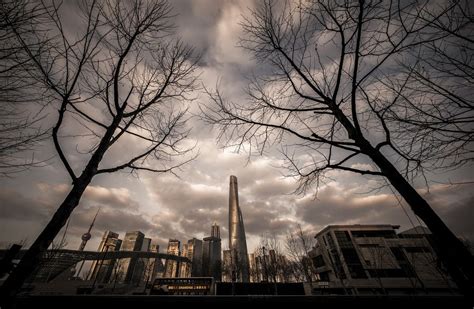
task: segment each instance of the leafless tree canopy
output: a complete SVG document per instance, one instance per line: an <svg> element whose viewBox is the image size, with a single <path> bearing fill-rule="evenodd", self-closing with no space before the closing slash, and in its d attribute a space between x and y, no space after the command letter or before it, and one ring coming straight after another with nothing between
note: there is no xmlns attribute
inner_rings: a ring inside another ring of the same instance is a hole
<svg viewBox="0 0 474 309"><path fill-rule="evenodd" d="M166 0L154 1L131 1L81 1L76 3L51 1L33 2L46 12L47 21L26 35L13 24L9 29L34 69L28 72L32 79L41 85L43 105L55 112L55 121L51 131L55 150L72 181L72 188L48 224L27 252L14 273L9 277L3 288L8 297L14 295L78 204L86 188L96 175L124 170L134 171L171 172L193 159L192 146L182 144L188 133L186 126L186 104L193 100L191 94L196 88L197 57L190 46L171 36L174 28L172 8ZM121 143L123 148L128 143L135 143L134 147L114 159L110 157L110 152ZM65 10L63 5L75 5L74 14L67 16L71 9ZM72 149L65 141L73 138L77 149ZM83 160L72 160L73 156L82 156Z"/></svg>
<svg viewBox="0 0 474 309"><path fill-rule="evenodd" d="M25 43L33 45L28 39L35 26L44 21L46 11L40 6L25 0L14 1L6 0L0 2L0 174L7 175L24 170L31 166L40 165L40 162L33 157L28 159L21 159L25 152L33 149L36 144L46 137L46 130L40 126L41 117L28 110L29 104L38 99L37 95L25 89L38 89L37 84L30 74L34 66L25 52L12 29L16 29L17 33L25 37Z"/></svg>
<svg viewBox="0 0 474 309"><path fill-rule="evenodd" d="M73 180L78 177L61 145L62 128L74 122L83 137L88 137L86 145L81 145L80 151L84 153L96 153L100 145L108 150L123 136L133 136L137 143L144 145L144 150L135 156L122 161L116 166L99 169L98 173L113 172L124 168L166 171L169 167L156 168L143 163L150 158L160 159L161 164L184 151L177 146L187 135L183 130L184 110L176 104L176 100L187 100L189 92L194 89L194 65L191 48L179 41L168 39L172 29L171 18L171 8L164 0L148 5L141 1L133 2L81 2L79 9L83 23L75 26L78 34L73 34L71 29L67 27L60 7L53 3L48 11L52 28L47 31L48 38L46 42L42 33L35 33L37 44L32 47L20 38L24 48L36 66L35 78L42 83L45 90L44 99L58 108L59 116L53 130L53 140L59 156Z"/></svg>
<svg viewBox="0 0 474 309"><path fill-rule="evenodd" d="M215 104L204 107L206 120L221 127L221 139L227 146L236 145L261 152L271 144L283 144L282 150L292 174L300 177L303 190L318 181L326 168L347 170L364 174L380 175L375 169L358 169L352 164L365 155L354 139L359 133L394 162L407 178L415 177L426 168L455 167L472 161L472 153L473 81L472 36L474 28L467 0L440 4L424 1L305 1L299 3L264 1L242 25L244 32L241 45L250 51L259 62L268 65L265 74L255 77L248 90L249 102L226 102L218 90L210 94Z"/></svg>
<svg viewBox="0 0 474 309"><path fill-rule="evenodd" d="M251 269L251 276L257 281L263 281L276 283L279 282L288 282L296 277L290 264L286 258L279 241L274 235L266 234L267 233L260 235L260 240L258 246L254 252L256 262L253 269Z"/></svg>
<svg viewBox="0 0 474 309"><path fill-rule="evenodd" d="M298 229L292 232L289 231L286 236L285 243L285 247L288 254L289 260L293 263L294 267L294 273L296 278L300 278L299 280L303 279L305 281L311 283L315 280L316 276L315 268L310 257L309 252L312 250L316 243L316 241L313 235L307 231L303 230L299 224Z"/></svg>
<svg viewBox="0 0 474 309"><path fill-rule="evenodd" d="M300 182L299 191L303 192L318 185L326 170L335 169L366 175L383 176L403 197L417 216L427 224L439 246L438 253L465 294L471 293L474 280L473 257L410 183L416 176L423 175L424 168L453 168L472 162L473 107L472 66L472 43L473 25L469 2L460 0L441 3L430 1L347 1L317 0L295 2L287 1L262 1L242 24L243 32L241 45L255 57L263 71L253 79L248 88L248 99L235 102L226 101L219 90L208 92L211 103L202 107L204 119L220 128L220 139L225 145L262 153L271 145L280 145L291 176L296 176ZM370 166L359 162L371 162Z"/></svg>
<svg viewBox="0 0 474 309"><path fill-rule="evenodd" d="M392 94L399 97L399 101L391 106L385 105L388 121L400 124L397 131L400 136L406 132L410 133L411 143L406 143L403 147L411 147L418 144L424 146L418 147L420 161L431 158L432 167L437 168L444 166L450 168L472 163L473 157L473 150L472 143L473 139L474 105L474 56L474 29L472 5L467 1L454 1L449 3L444 7L436 7L436 10L424 10L419 18L428 23L428 32L437 34L434 39L410 51L409 55L399 62L404 72L392 82L383 84ZM406 59L411 56L411 61Z"/></svg>

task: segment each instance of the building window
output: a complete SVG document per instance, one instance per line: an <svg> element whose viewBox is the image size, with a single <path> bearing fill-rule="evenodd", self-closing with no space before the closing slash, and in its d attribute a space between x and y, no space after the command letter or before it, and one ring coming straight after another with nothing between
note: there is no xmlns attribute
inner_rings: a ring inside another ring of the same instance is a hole
<svg viewBox="0 0 474 309"><path fill-rule="evenodd" d="M337 250L333 249L335 250L331 250L331 254L332 258L334 271L337 278L342 279L346 279L346 275L342 266L341 260L339 255L338 254Z"/></svg>
<svg viewBox="0 0 474 309"><path fill-rule="evenodd" d="M313 258L313 263L316 268L325 266L325 263L322 255L319 255Z"/></svg>
<svg viewBox="0 0 474 309"><path fill-rule="evenodd" d="M362 237L360 238L371 237L390 238L396 238L396 234L395 231L391 230L383 230L369 231L365 231L361 230L363 231L352 231L352 236L355 237Z"/></svg>
<svg viewBox="0 0 474 309"><path fill-rule="evenodd" d="M329 278L329 272L327 271L325 272L323 272L319 273L320 281L330 281Z"/></svg>
<svg viewBox="0 0 474 309"><path fill-rule="evenodd" d="M407 253L428 253L431 251L426 247L404 247Z"/></svg>
<svg viewBox="0 0 474 309"><path fill-rule="evenodd" d="M335 244L332 236L331 233L327 233L326 235L328 243L328 247L331 249L335 248Z"/></svg>
<svg viewBox="0 0 474 309"><path fill-rule="evenodd" d="M328 244L326 240L326 236L324 234L322 238L323 238L323 241L326 247L328 246Z"/></svg>
<svg viewBox="0 0 474 309"><path fill-rule="evenodd" d="M359 257L355 249L353 248L342 248L341 250L352 278L357 279L363 278L367 278L367 276L362 265Z"/></svg>
<svg viewBox="0 0 474 309"><path fill-rule="evenodd" d="M352 241L351 241L349 233L346 231L335 231L334 233L336 237L338 243L341 248L349 248L353 247Z"/></svg>
<svg viewBox="0 0 474 309"><path fill-rule="evenodd" d="M368 269L369 273L371 277L376 278L400 278L407 277L407 275L403 269Z"/></svg>
<svg viewBox="0 0 474 309"><path fill-rule="evenodd" d="M412 265L409 261L402 249L399 247L390 247L391 252L392 252L401 268L403 270L406 277L415 277L416 274L414 269Z"/></svg>

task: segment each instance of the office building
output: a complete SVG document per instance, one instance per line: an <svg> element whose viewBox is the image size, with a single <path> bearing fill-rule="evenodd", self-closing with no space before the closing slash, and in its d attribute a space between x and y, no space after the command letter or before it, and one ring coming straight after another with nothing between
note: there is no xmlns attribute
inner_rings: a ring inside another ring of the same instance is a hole
<svg viewBox="0 0 474 309"><path fill-rule="evenodd" d="M121 269L124 274L123 279L124 283L136 283L137 278L141 275L140 271L139 258L134 257L130 258L120 259ZM121 251L141 251L143 247L144 241L144 234L139 231L134 231L126 233L123 241Z"/></svg>
<svg viewBox="0 0 474 309"><path fill-rule="evenodd" d="M203 241L199 240L200 239L193 238L188 241L187 248L188 252L187 256L188 258L192 263L193 264L185 263L183 264L188 264L190 268L190 276L193 277L200 277L203 275L202 270L203 261L202 263L203 251Z"/></svg>
<svg viewBox="0 0 474 309"><path fill-rule="evenodd" d="M178 277L185 278L191 277L191 265L188 263L178 263L179 265L179 273ZM181 248L180 256L184 257L188 257L188 244L184 243Z"/></svg>
<svg viewBox="0 0 474 309"><path fill-rule="evenodd" d="M89 280L94 280L100 283L106 283L110 280L115 266L117 262L116 260L110 260L102 259L100 260L94 260L92 264L90 273ZM122 241L118 238L120 234L110 231L105 231L101 241L98 248L98 252L106 252L117 251L121 249Z"/></svg>
<svg viewBox="0 0 474 309"><path fill-rule="evenodd" d="M211 229L211 236L203 238L202 253L202 272L203 276L209 277L213 277L215 281L221 281L222 272L221 253L221 247L220 230L218 224L214 223Z"/></svg>
<svg viewBox="0 0 474 309"><path fill-rule="evenodd" d="M138 258L131 278L130 283L137 284L141 282L146 280L145 272L146 272L149 266L149 259L147 258ZM146 252L150 252L151 240L150 238L144 238L143 241L141 249L138 251Z"/></svg>
<svg viewBox="0 0 474 309"><path fill-rule="evenodd" d="M149 259L149 265L148 269L145 274L145 277L148 278L148 282L152 282L157 278L162 276L164 269L163 263L162 262L160 258ZM160 250L159 244L153 243L150 246L150 251L153 252L159 253L159 248Z"/></svg>
<svg viewBox="0 0 474 309"><path fill-rule="evenodd" d="M166 260L165 265L165 270L163 276L163 277L167 278L171 278L178 277L179 275L179 265L177 261L171 260ZM175 239L170 239L168 244L167 253L168 254L179 256L180 254L180 241Z"/></svg>

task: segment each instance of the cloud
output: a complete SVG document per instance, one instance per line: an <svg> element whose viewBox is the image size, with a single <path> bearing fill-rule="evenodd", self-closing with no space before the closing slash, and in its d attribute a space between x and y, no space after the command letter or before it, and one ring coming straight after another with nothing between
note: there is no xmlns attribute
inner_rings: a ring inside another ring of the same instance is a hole
<svg viewBox="0 0 474 309"><path fill-rule="evenodd" d="M434 207L438 214L455 234L461 237L474 241L474 227L471 222L474 218L474 187L472 184L460 185L444 185L440 184L432 187L428 192L425 189L423 195L426 200Z"/></svg>
<svg viewBox="0 0 474 309"><path fill-rule="evenodd" d="M272 167L275 162L268 158L264 160L256 160L243 167L242 158L232 153L218 151L214 146L205 149L199 162L195 162L188 173L186 178L182 179L164 175L157 178L148 178L144 179L150 197L159 210L153 221L157 224L166 226L162 230L171 238L176 238L180 235L189 238L199 236L208 236L213 222L217 222L221 227L221 235L223 239L227 239L229 176L233 174L238 177L239 193L239 199L248 239L255 243L260 235L269 231L277 235L284 235L293 224L291 204L294 200L294 196L286 195L294 189L294 183L282 178L278 171ZM177 233L179 235L170 235L170 231Z"/></svg>
<svg viewBox="0 0 474 309"><path fill-rule="evenodd" d="M302 220L310 224L322 227L332 224L350 224L356 221L362 221L371 217L377 217L379 213L398 206L393 196L384 194L376 195L359 196L348 192L346 188L335 182L333 182L320 189L316 199L312 196L306 196L298 200L296 204L296 215Z"/></svg>
<svg viewBox="0 0 474 309"><path fill-rule="evenodd" d="M282 162L272 150L262 156L249 158L246 153L237 154L228 149L222 150L216 142L217 132L194 116L187 123L190 129L191 143L198 142L200 157L178 171L180 178L169 175L141 173L136 178L125 172L98 176L85 192L70 221L68 241L71 248L76 248L99 207L101 208L88 249L96 249L104 231L112 230L121 234L131 230L141 230L165 247L169 238L177 238L183 241L193 237L203 237L210 234L211 225L215 220L221 227L223 244L227 243L229 175L237 175L239 184L239 194L250 251L260 235L266 233L282 236L300 224L306 229L316 231L330 224L381 223L400 224L406 228L419 223L405 204L401 206L389 190L370 191L381 184L373 177L363 177L340 171L331 171L326 175L331 179L320 188L317 199L309 192L307 196L297 196L289 194L296 188L294 179L282 177ZM239 24L242 14L248 14L247 8L255 6L255 1L175 0L172 4L178 14L175 19L179 36L203 54L200 64L202 84L212 89L218 80L226 98L235 102L245 101L242 90L249 82L245 78L251 71L261 72L269 68L256 63L245 50L236 48L241 31ZM12 179L2 179L0 194L0 241L26 237L31 240L39 233L70 189L66 171L58 160L45 168L33 169ZM474 199L472 185L458 186L435 185L429 192L420 191L452 230L460 235L474 239L472 223ZM124 154L130 155L142 149L144 143L132 137L127 137L116 143L100 165L105 167L124 162ZM92 141L75 137L63 137L61 142L74 168L80 171L90 154L79 154L76 150L77 144L91 145ZM358 156L349 163L354 168L373 170L374 166L365 159ZM71 123L62 134L77 136L86 131L78 123ZM52 141L44 142L44 158L50 157L53 152ZM299 157L306 162L312 158L305 148ZM208 102L206 95L196 92L199 104ZM473 170L466 169L453 173L454 177L463 173L469 177ZM56 113L49 110L48 122L54 123ZM320 49L332 50L333 44L319 45ZM190 107L195 114L199 112L197 103ZM431 178L448 179L445 173ZM285 142L289 144L294 141L289 139Z"/></svg>
<svg viewBox="0 0 474 309"><path fill-rule="evenodd" d="M143 215L138 212L139 206L138 202L132 199L129 190L125 188L108 188L90 185L86 190L78 206L70 216L69 237L71 244L79 245L81 235L86 232L98 208L102 207L97 219L94 232L99 240L103 231L110 230L121 232L132 230L138 230L151 231L155 226ZM37 185L39 193L36 199L27 198L22 192L13 190L0 190L0 212L2 221L15 221L16 226L32 233L42 228L50 219L53 213L69 190L71 186L64 184L51 184L41 183ZM37 235L27 235L30 240ZM34 229L28 227L33 221ZM11 238L13 235L8 233Z"/></svg>
<svg viewBox="0 0 474 309"><path fill-rule="evenodd" d="M81 204L86 205L85 207L97 206L101 207L126 208L129 210L139 210L138 202L132 199L129 189L123 187L119 188L108 188L100 186L89 185L86 189L81 200ZM37 185L41 192L49 197L51 203L56 203L63 199L72 187L65 184L54 184L40 183Z"/></svg>
<svg viewBox="0 0 474 309"><path fill-rule="evenodd" d="M423 223L414 214L404 200L393 195L385 193L371 194L358 194L354 192L365 192L356 185L349 189L347 185L343 185L339 182L333 182L321 188L316 199L310 196L304 197L296 201L296 214L299 219L309 225L315 226L319 229L327 225L342 224L376 224L380 223L399 224L402 230ZM428 194L424 189L418 191L423 195L445 223L458 235L470 239L474 239L474 229L471 222L474 217L474 211L472 207L474 200L474 194L460 186L439 185L441 186L433 186Z"/></svg>
<svg viewBox="0 0 474 309"><path fill-rule="evenodd" d="M0 203L3 207L0 207L0 216L3 220L8 219L12 219L24 221L33 220L42 220L46 219L48 215L52 210L50 205L41 201L37 201L24 196L20 193L16 191L9 189L0 189Z"/></svg>

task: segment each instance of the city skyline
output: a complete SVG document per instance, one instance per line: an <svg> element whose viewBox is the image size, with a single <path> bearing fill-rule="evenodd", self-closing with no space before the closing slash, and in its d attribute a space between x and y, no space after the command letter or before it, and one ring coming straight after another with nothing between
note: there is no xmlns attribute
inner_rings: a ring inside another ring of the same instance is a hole
<svg viewBox="0 0 474 309"><path fill-rule="evenodd" d="M124 235L128 230L141 230L148 231L149 224L144 224L145 227L141 226L141 220L137 220L139 224L133 225L133 228L125 230L126 229L109 228L110 224L113 228L118 222L110 221L110 213L106 216L101 218L102 214L100 212L94 227L91 231L91 239L88 240L86 250L89 250L98 246L103 232L107 230L118 230L120 235ZM82 214L81 223L77 228L69 229L67 236L67 248L76 249L82 242L81 236L86 232L91 222L97 213L98 209L90 208ZM194 237L202 238L208 235L205 229L198 229L194 234L172 233L168 232L161 236L152 233L154 239L156 238L161 247L166 247L168 238L188 239ZM400 219L398 220L393 220L392 223L401 225L407 228L413 227L404 216L400 207L394 207L392 211L400 211L395 217ZM250 233L250 247L249 252L254 249L258 243L258 238L262 235L271 232L271 229L266 229L265 227L258 233ZM220 227L223 227L223 238L228 239L228 234L225 222L229 220L224 213L223 220L210 219L206 222L219 222ZM26 239L26 243L28 246L28 241L32 239L27 237L17 238L8 238L4 237L0 243L7 245L15 241L18 242ZM109 198L114 199L120 202L120 196L116 198L112 197L109 192L100 187L93 187L91 191L91 195L95 194L95 190L101 192L98 196L106 191L109 196L105 196L105 199ZM445 202L445 197L442 196L444 192L442 192L444 188L441 187L439 190L443 193L438 195L437 190L431 193L435 201L438 199ZM349 221L339 221L329 222L320 226L321 228L331 224L341 224L354 222L350 219ZM322 190L324 194L325 191L342 193L340 191L330 186ZM284 236L286 232L294 231L295 226L288 226L279 236ZM472 239L469 234L463 233L458 233L459 236L466 239ZM463 195L465 191L455 190L454 194L457 192ZM224 197L224 201L221 202L227 205L228 198ZM70 221L74 222L75 218L74 213ZM358 223L370 223L370 221L361 221ZM228 206L222 206L222 209L227 210ZM328 197L324 195L323 200L328 199ZM362 197L359 202L364 202ZM417 221L412 216L411 220ZM385 206L389 203L385 203L381 206ZM310 227L309 230L317 230ZM337 204L341 203L336 199ZM253 218L250 215L250 222ZM62 237L62 232L58 238ZM387 219L383 222L389 222ZM332 200L330 196L328 200ZM243 199L246 200L244 195ZM224 194L218 194L221 196ZM447 209L441 209L445 211ZM53 192L53 194L58 192ZM357 200L352 200L358 202Z"/></svg>
<svg viewBox="0 0 474 309"><path fill-rule="evenodd" d="M204 228L216 220L222 228L222 239L227 239L227 175L236 175L241 181L241 204L245 206L246 231L249 250L255 248L262 233L271 233L282 237L301 223L305 228L316 231L329 224L388 222L410 228L411 224L391 191L384 187L381 191L373 190L383 184L372 177L364 177L344 172L329 172L327 181L321 185L316 200L314 196L315 188L302 195L291 195L296 183L294 179L285 177L277 145L259 157L249 157L247 153L235 154L233 148L222 150L215 140L217 133L195 117L188 121L191 132L189 144L198 143L200 156L177 173L180 177L142 173L137 178L125 173L99 177L92 182L70 219L67 248L78 248L81 241L80 237L87 229L98 208L102 208L86 248L97 248L104 231L109 229L124 235L125 231L141 230L165 247L169 238L187 239L208 236ZM202 1L198 2L173 1L178 35L204 53L201 62L203 84L212 89L218 80L228 99L240 102L242 90L246 85L246 77L256 66L256 60L237 46L242 33L239 23L256 4L250 1ZM0 241L4 244L26 240L28 245L36 238L70 188L70 182L57 157L47 162L46 166L32 169L20 174L1 179L0 200ZM456 171L427 173L429 190L421 179L415 180L415 186L426 197L450 228L459 236L474 239L474 232L471 224L473 196L473 170L471 166ZM104 161L105 165L120 161L125 150L133 152L136 140L130 139L118 145ZM44 141L35 152L35 157L41 159L54 157L50 141ZM77 20L69 3L65 3L66 26L72 27ZM64 138L63 144L68 152L76 154L77 140ZM79 168L85 159L78 154L71 157L73 168ZM354 166L373 168L369 163L363 160L355 160ZM203 95L196 93L198 104L209 100ZM71 125L65 132L81 132L80 128ZM412 213L408 211L411 221L418 223ZM197 113L197 104L191 107L191 112ZM448 182L464 184L450 186ZM23 157L30 158L33 154L27 153ZM45 125L49 124L50 118L45 118Z"/></svg>

